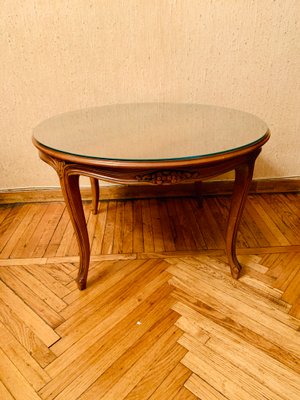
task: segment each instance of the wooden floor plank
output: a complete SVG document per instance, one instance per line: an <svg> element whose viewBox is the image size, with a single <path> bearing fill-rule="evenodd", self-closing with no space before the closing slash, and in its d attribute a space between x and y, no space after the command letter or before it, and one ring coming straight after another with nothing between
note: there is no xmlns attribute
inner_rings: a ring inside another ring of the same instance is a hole
<svg viewBox="0 0 300 400"><path fill-rule="evenodd" d="M38 268L34 265L26 265L24 268L37 279L46 287L54 293L57 297L58 298L65 296L70 293L70 290L60 282L57 280L43 268ZM65 305L63 301L61 301L61 306L57 306L62 308L59 309L64 309Z"/></svg>
<svg viewBox="0 0 300 400"><path fill-rule="evenodd" d="M251 400L256 399L250 393L240 386L235 382L235 377L231 376L231 380L223 374L224 370L220 370L220 368L216 368L215 365L212 367L208 360L204 359L197 355L189 351L182 361L185 366L199 376L217 391L222 393L225 397L231 400Z"/></svg>
<svg viewBox="0 0 300 400"><path fill-rule="evenodd" d="M1 381L0 382L0 397L1 399L10 400L14 400L14 399L11 394Z"/></svg>
<svg viewBox="0 0 300 400"><path fill-rule="evenodd" d="M208 347L204 345L188 334L186 334L180 338L178 342L190 351L194 355L207 363L211 368L215 368L220 374L224 375L224 379L229 381L232 379L239 388L245 389L245 391L249 393L249 397L251 396L256 399L267 398L274 400L281 400L281 396L277 394L251 376L246 373L235 365L234 363L219 355L219 353L212 350ZM271 379L270 375L266 375L265 379ZM291 390L289 394L293 394Z"/></svg>
<svg viewBox="0 0 300 400"><path fill-rule="evenodd" d="M6 218L11 212L15 206L10 205L5 205L0 207L0 224L1 228L3 226L3 222Z"/></svg>
<svg viewBox="0 0 300 400"><path fill-rule="evenodd" d="M147 332L114 363L94 383L79 399L93 399L96 397L107 397L106 394L114 385L118 383L122 376L128 372L135 364L140 359L148 352L155 343L161 332L161 327L159 323L155 323L154 328ZM174 368L185 354L187 351L176 343L177 335L172 340L172 345L167 346L167 349L163 349L160 357L154 365L150 365L147 373L143 378L126 397L126 400L140 398L146 398L152 394L168 374L168 372ZM145 323L142 319L141 324Z"/></svg>
<svg viewBox="0 0 300 400"><path fill-rule="evenodd" d="M42 398L49 398L64 399L73 398L80 395L101 376L104 371L108 368L129 348L134 344L139 337L137 333L142 331L138 328L147 326L144 318L144 324L140 326L136 324L128 331L126 336L121 339L120 331L113 331L113 338L118 338L117 342L113 341L109 342L110 336L104 339L104 343L113 343L118 345L107 347L98 342L90 349L98 348L98 352L91 351L72 362L67 369L62 371L59 375L56 375L54 379L40 391ZM165 327L171 325L170 331L165 337L166 341L174 331L172 323L178 316L169 312L168 316L165 315L163 323ZM149 320L151 326L154 322ZM98 356L102 353L102 357ZM109 398L108 392L106 395Z"/></svg>
<svg viewBox="0 0 300 400"><path fill-rule="evenodd" d="M131 201L125 201L124 204L124 219L123 224L124 222L123 236L122 253L132 253L133 251L133 229L134 231L133 222L133 202Z"/></svg>
<svg viewBox="0 0 300 400"><path fill-rule="evenodd" d="M189 317L190 317L196 313L198 320L199 326L204 326L210 322L213 326L217 325L219 329L228 331L231 336L238 338L242 338L245 342L254 343L258 348L263 350L268 355L275 358L280 362L299 372L300 371L300 367L298 355L299 351L299 333L291 330L291 338L294 333L293 341L292 345L284 338L277 334L276 329L272 328L267 329L261 325L254 322L249 317L249 321L243 314L237 319L228 309L228 314L221 312L217 311L217 307L212 308L211 305L197 302L192 308L183 304L179 303L172 308L178 312L187 312Z"/></svg>
<svg viewBox="0 0 300 400"><path fill-rule="evenodd" d="M102 251L101 249L102 254L111 254L113 249L114 239L114 234L116 217L117 207L117 202L115 201L111 201L108 203L108 207L107 214L105 228L102 245Z"/></svg>
<svg viewBox="0 0 300 400"><path fill-rule="evenodd" d="M44 256L47 257L55 257L59 248L64 234L70 221L70 217L69 217L67 208L65 208L51 238L45 252Z"/></svg>
<svg viewBox="0 0 300 400"><path fill-rule="evenodd" d="M44 216L47 216L47 220L45 221L45 225L41 221L38 227L43 226L43 229L40 236L39 240L37 241L37 245L31 255L33 257L42 257L45 253L48 245L54 233L55 228L63 213L65 208L64 204L58 203L50 204Z"/></svg>
<svg viewBox="0 0 300 400"><path fill-rule="evenodd" d="M65 320L58 313L57 311L61 311L62 307L56 308L57 300L62 301L54 297L50 291L51 298L47 297L47 288L46 288L46 293L39 289L45 288L42 285L34 286L35 282L31 286L28 281L27 276L23 277L30 274L19 273L21 268L1 268L0 273L0 277L4 283L18 295L18 297L21 297L26 304L53 329L60 325ZM26 281L27 285L22 282ZM42 297L39 297L40 293ZM32 282L31 278L29 281Z"/></svg>
<svg viewBox="0 0 300 400"><path fill-rule="evenodd" d="M173 400L198 400L200 399L189 390L184 386L183 386L176 394L172 399ZM208 398L207 400L209 400Z"/></svg>
<svg viewBox="0 0 300 400"><path fill-rule="evenodd" d="M259 196L253 196L252 200L252 204L253 204L256 210L259 215L264 221L268 227L268 228L276 238L279 242L281 246L287 246L291 244L284 234L277 225L273 219L270 214L270 210L265 203L266 202L261 201L261 197Z"/></svg>
<svg viewBox="0 0 300 400"><path fill-rule="evenodd" d="M26 350L42 367L46 367L49 363L55 359L55 356L37 335L26 325L22 319L22 317L18 315L20 313L14 313L0 298L0 320L3 324L7 328Z"/></svg>
<svg viewBox="0 0 300 400"><path fill-rule="evenodd" d="M149 399L153 400L157 400L161 399L165 397L169 399L173 398L177 395L184 384L191 374L191 371L180 363L176 365L176 366Z"/></svg>
<svg viewBox="0 0 300 400"><path fill-rule="evenodd" d="M120 201L116 203L116 214L115 225L119 227L119 229L115 230L114 235L113 245L112 249L112 253L117 254L121 254L123 251L123 246L124 226L124 201Z"/></svg>
<svg viewBox="0 0 300 400"><path fill-rule="evenodd" d="M167 201L166 199L159 199L159 212L160 218L162 222L161 226L165 251L175 251L176 249L174 241L174 232L173 232L168 213L167 204L166 205Z"/></svg>
<svg viewBox="0 0 300 400"><path fill-rule="evenodd" d="M170 393L167 393L167 388L164 388L161 385L166 382L166 378L170 379L170 374L171 374L179 363L186 353L185 349L176 343L177 341L173 338L174 342L172 348L168 349L168 351L162 351L159 358L155 364L149 368L148 372L134 388L125 398L127 400L133 400L139 398L148 398L157 397L163 388L165 396L165 397L172 398ZM174 378L174 372L171 376ZM179 388L180 390L181 384ZM176 380L176 373L175 378Z"/></svg>
<svg viewBox="0 0 300 400"><path fill-rule="evenodd" d="M1 380L5 386L12 395L16 400L39 400L40 398L36 392L33 388L23 376L20 372L13 364L3 351L0 348L0 376Z"/></svg>
<svg viewBox="0 0 300 400"><path fill-rule="evenodd" d="M133 202L133 251L136 252L143 252L144 250L143 223L142 211L142 207L143 201L141 200L137 200Z"/></svg>
<svg viewBox="0 0 300 400"><path fill-rule="evenodd" d="M175 310L182 313L188 319L192 319L194 324L212 337L204 344L219 353L220 355L224 354L228 360L232 359L235 365L239 364L243 371L245 371L263 384L268 385L262 374L262 370L276 382L278 387L280 387L279 392L286 386L290 387L289 391L299 394L299 367L297 372L288 367L284 364L268 355L262 350L257 348L255 342L249 344L241 338L236 336L229 330L206 318L203 320L198 313L184 306L180 306L180 309L176 304ZM256 368L259 364L260 369ZM269 387L272 391L273 386Z"/></svg>
<svg viewBox="0 0 300 400"><path fill-rule="evenodd" d="M164 266L159 266L155 274L154 267L152 274L145 275L145 280L133 286L125 292L120 292L118 286L117 291L118 295L112 294L107 303L106 302L94 309L89 318L82 319L78 319L70 324L57 331L63 336L60 341L52 346L52 350L57 355L61 354L72 345L82 338L87 331L91 331L96 327L100 328L99 322L98 322L101 317L103 324L103 331L105 326L108 326L119 319L122 313L127 313L133 310L141 300L149 295L165 282L168 280L169 276L166 272L163 272ZM113 311L118 303L118 307L113 313ZM162 272L157 274L159 270Z"/></svg>
<svg viewBox="0 0 300 400"><path fill-rule="evenodd" d="M97 222L97 223L95 227L93 239L91 243L91 254L95 255L101 254L106 223L107 218L108 206L108 202L102 201L99 204L99 210L97 216L96 214Z"/></svg>
<svg viewBox="0 0 300 400"><path fill-rule="evenodd" d="M260 204L264 209L264 210L268 210L268 213L269 217L277 227L279 232L280 232L280 236L284 236L285 240L290 244L292 245L294 244L298 244L298 241L295 241L296 238L294 233L290 227L288 227L285 221L285 217L284 214L281 209L278 209L275 202L269 203L266 196L262 195L257 198L257 199Z"/></svg>
<svg viewBox="0 0 300 400"><path fill-rule="evenodd" d="M192 374L190 378L186 381L185 386L189 391L193 393L201 399L210 400L227 400L228 398L223 396L221 393L211 386L204 380L196 374Z"/></svg>
<svg viewBox="0 0 300 400"><path fill-rule="evenodd" d="M9 258L12 251L15 247L18 241L21 237L28 224L29 224L32 218L32 213L33 205L29 204L25 204L21 209L19 213L15 215L15 217L11 219L11 223L8 227L6 231L4 232L0 238L0 258L4 259ZM7 219L10 220L10 218Z"/></svg>
<svg viewBox="0 0 300 400"><path fill-rule="evenodd" d="M171 326L167 331L159 335L155 343L147 353L135 363L131 369L124 374L117 384L112 387L106 394L106 398L111 399L124 399L127 395L143 378L146 374L149 368L149 366L156 362L159 357L162 348L167 350L171 347L173 343L171 339L174 335L177 339L182 333L178 331L176 327Z"/></svg>
<svg viewBox="0 0 300 400"><path fill-rule="evenodd" d="M149 201L147 199L143 201L142 208L142 222L143 232L144 246L144 251L148 252L155 251L154 244L153 229L151 221L151 213Z"/></svg>
<svg viewBox="0 0 300 400"><path fill-rule="evenodd" d="M5 325L0 322L0 347L2 350L14 365L17 368L32 387L37 391L43 387L46 383L50 381L50 377L44 370L21 344L10 332L5 326Z"/></svg>
<svg viewBox="0 0 300 400"><path fill-rule="evenodd" d="M21 314L24 322L40 339L47 346L51 345L60 339L60 338L51 327L47 324L36 314L10 289L2 282L0 280L0 297L3 302L13 311L17 314Z"/></svg>
<svg viewBox="0 0 300 400"><path fill-rule="evenodd" d="M47 209L47 204L37 204L39 205L34 204L32 210L31 209L32 214L30 220L18 241L16 242L15 246L10 255L10 258L20 258L27 257L27 253L28 247L33 241L31 238L40 223L41 220Z"/></svg>
<svg viewBox="0 0 300 400"><path fill-rule="evenodd" d="M0 207L0 375L0 398L8 399L109 399L144 400L148 399L193 400L255 399L292 400L300 398L300 196L292 194L249 195L237 239L237 255L243 267L239 281L232 279L224 248L224 240L230 203L230 196L204 197L202 203L193 198L177 198L100 201L98 214L92 214L89 201L83 203L92 253L87 290L79 291L76 284L79 258L76 238L64 203L60 202Z"/></svg>
<svg viewBox="0 0 300 400"><path fill-rule="evenodd" d="M151 212L151 222L153 234L154 247L154 251L157 252L164 251L165 249L164 245L161 220L159 212L159 208L157 199L151 199L150 201L149 199L149 204Z"/></svg>
<svg viewBox="0 0 300 400"><path fill-rule="evenodd" d="M227 337L223 336L221 338L214 338L207 343L207 346L233 362L237 366L255 379L263 385L269 388L273 392L277 393L278 396L283 398L296 400L299 396L300 391L299 384L299 374L297 374L271 358L267 357L261 352L248 345L243 342L234 341Z"/></svg>

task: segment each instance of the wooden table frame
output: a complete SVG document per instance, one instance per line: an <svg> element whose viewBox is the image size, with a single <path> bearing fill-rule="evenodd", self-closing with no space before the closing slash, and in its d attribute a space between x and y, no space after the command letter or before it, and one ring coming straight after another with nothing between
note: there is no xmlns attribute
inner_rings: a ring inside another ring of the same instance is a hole
<svg viewBox="0 0 300 400"><path fill-rule="evenodd" d="M202 181L235 169L235 180L226 232L226 250L232 277L237 279L241 270L236 254L236 237L248 192L252 179L255 162L263 146L270 137L269 130L261 139L255 143L237 150L214 155L185 160L165 161L124 161L100 159L76 156L50 149L40 144L33 137L33 142L39 151L40 158L55 169L59 177L61 187L72 224L74 228L79 248L80 262L77 281L80 290L85 289L87 280L90 258L90 246L79 186L79 175L87 176L91 179L93 196L93 213L97 212L99 197L98 179L115 183L130 184L144 184L161 185Z"/></svg>

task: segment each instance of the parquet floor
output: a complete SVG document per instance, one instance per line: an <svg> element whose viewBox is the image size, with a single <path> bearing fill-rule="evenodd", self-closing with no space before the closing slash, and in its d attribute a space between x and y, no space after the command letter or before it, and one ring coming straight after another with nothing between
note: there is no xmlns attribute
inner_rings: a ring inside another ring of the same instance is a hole
<svg viewBox="0 0 300 400"><path fill-rule="evenodd" d="M63 203L37 203L0 207L0 400L50 399L63 400L73 399L142 400L146 399L187 400L241 400L246 399L299 400L300 394L300 194L295 194L249 195L238 238L238 254L244 268L242 277L236 282L231 278L224 254L225 223L230 201L228 197L205 198L201 208L193 198L175 198L101 202L99 215L91 215L89 204L84 204L92 248L92 258L87 289L82 292L77 290L75 279L77 272L77 244Z"/></svg>

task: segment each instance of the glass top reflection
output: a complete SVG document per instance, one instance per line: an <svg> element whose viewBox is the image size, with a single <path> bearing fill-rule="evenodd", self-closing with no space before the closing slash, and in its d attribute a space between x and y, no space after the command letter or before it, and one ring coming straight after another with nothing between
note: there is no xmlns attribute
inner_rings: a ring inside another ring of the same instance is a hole
<svg viewBox="0 0 300 400"><path fill-rule="evenodd" d="M195 104L140 103L142 104L129 104L113 105L81 110L63 114L53 117L39 124L34 130L34 137L40 144L57 151L73 155L98 159L120 160L127 161L156 161L200 158L244 148L261 140L268 133L268 127L263 121L254 115L233 109Z"/></svg>

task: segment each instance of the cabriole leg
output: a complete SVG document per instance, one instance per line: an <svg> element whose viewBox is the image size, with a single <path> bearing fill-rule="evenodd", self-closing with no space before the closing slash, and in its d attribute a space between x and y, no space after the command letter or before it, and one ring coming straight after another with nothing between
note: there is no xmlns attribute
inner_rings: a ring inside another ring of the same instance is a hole
<svg viewBox="0 0 300 400"><path fill-rule="evenodd" d="M254 166L257 155L244 164L239 166L235 169L235 179L234 188L228 220L226 236L226 250L231 270L232 277L236 279L238 278L241 270L241 266L237 260L236 251L236 239L238 230L248 193L252 180Z"/></svg>
<svg viewBox="0 0 300 400"><path fill-rule="evenodd" d="M80 262L77 280L78 287L81 291L86 288L86 284L89 266L90 256L90 248L88 234L79 186L79 175L69 175L65 173L60 176L60 181L62 190L71 221L74 229L79 249Z"/></svg>

